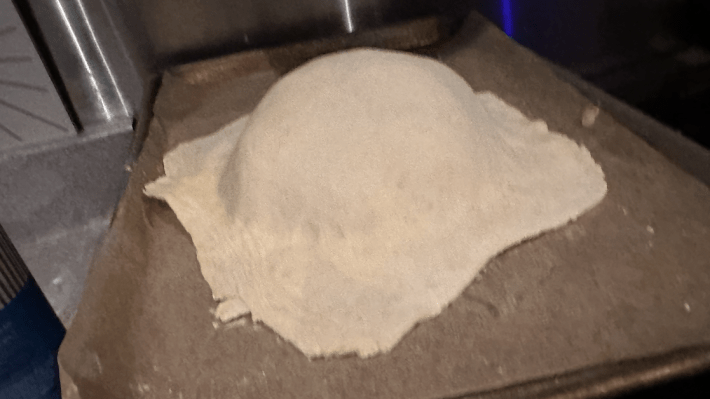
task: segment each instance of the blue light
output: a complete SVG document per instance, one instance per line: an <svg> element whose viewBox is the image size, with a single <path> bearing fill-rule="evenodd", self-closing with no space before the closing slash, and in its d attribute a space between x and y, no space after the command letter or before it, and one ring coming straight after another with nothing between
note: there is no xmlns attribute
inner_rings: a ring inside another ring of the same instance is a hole
<svg viewBox="0 0 710 399"><path fill-rule="evenodd" d="M511 0L502 0L502 5L503 27L504 31L509 37L513 37L513 19L511 5Z"/></svg>

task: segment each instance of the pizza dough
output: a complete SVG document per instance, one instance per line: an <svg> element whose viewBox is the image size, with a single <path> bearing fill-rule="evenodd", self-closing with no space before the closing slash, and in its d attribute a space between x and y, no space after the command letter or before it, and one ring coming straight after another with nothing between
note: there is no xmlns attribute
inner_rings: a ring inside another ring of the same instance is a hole
<svg viewBox="0 0 710 399"><path fill-rule="evenodd" d="M215 315L225 321L251 311L253 321L262 321L311 358L354 352L364 357L390 350L416 323L435 316L460 294L489 259L511 245L572 220L601 201L607 191L603 173L586 149L563 135L549 131L543 121L531 121L491 93L475 93L454 71L434 60L405 53L360 49L319 57L283 77L268 92L254 111L208 137L180 145L164 157L165 176L146 186L145 194L166 200L193 239L202 272L219 304Z"/></svg>

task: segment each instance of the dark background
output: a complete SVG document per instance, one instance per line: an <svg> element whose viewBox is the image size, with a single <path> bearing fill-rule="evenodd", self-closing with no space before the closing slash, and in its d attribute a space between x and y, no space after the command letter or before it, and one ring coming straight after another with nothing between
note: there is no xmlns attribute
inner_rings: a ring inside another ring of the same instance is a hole
<svg viewBox="0 0 710 399"><path fill-rule="evenodd" d="M613 95L631 104L703 145L710 147L710 2L706 0L597 0L589 1L543 0L530 1L516 0L473 0L470 4L497 24L515 40L554 62L574 72Z"/></svg>

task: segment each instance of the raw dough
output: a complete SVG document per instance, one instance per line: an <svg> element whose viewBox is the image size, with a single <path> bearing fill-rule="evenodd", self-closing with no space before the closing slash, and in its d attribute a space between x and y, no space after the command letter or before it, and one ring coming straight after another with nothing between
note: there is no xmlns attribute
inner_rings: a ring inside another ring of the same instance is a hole
<svg viewBox="0 0 710 399"><path fill-rule="evenodd" d="M490 258L513 244L570 221L599 202L607 192L603 173L586 149L560 134L548 131L545 122L529 120L491 93L474 93L458 74L435 60L400 52L360 49L319 57L285 76L273 86L250 116L245 116L208 137L180 145L164 157L165 176L146 186L146 194L166 200L192 237L203 274L219 304L216 314L224 321L250 311L254 321L263 321L311 358L354 352L365 357L390 350L414 324L436 315L458 296Z"/></svg>

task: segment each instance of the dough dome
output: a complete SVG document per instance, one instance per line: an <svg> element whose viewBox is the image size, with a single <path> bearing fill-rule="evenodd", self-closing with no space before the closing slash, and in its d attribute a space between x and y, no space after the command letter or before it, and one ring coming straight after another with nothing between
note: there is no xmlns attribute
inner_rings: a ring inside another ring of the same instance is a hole
<svg viewBox="0 0 710 399"><path fill-rule="evenodd" d="M490 258L510 245L571 220L600 201L606 191L603 174L586 149L557 133L549 132L543 121L532 122L490 93L475 93L453 70L435 60L400 52L360 49L320 57L286 75L271 88L251 115L216 134L211 147L224 161L201 153L215 171L209 183L191 182L188 188L178 172L171 179L166 155L166 178L176 184L148 193L168 200L195 241L202 270L216 298L224 301L221 314L228 318L235 301L249 309L255 321L262 321L311 357L355 352L364 357L391 349L416 323L436 315L455 299ZM201 205L170 193L197 191L214 196ZM187 210L178 211L173 204L181 201ZM202 212L201 217L180 214Z"/></svg>

